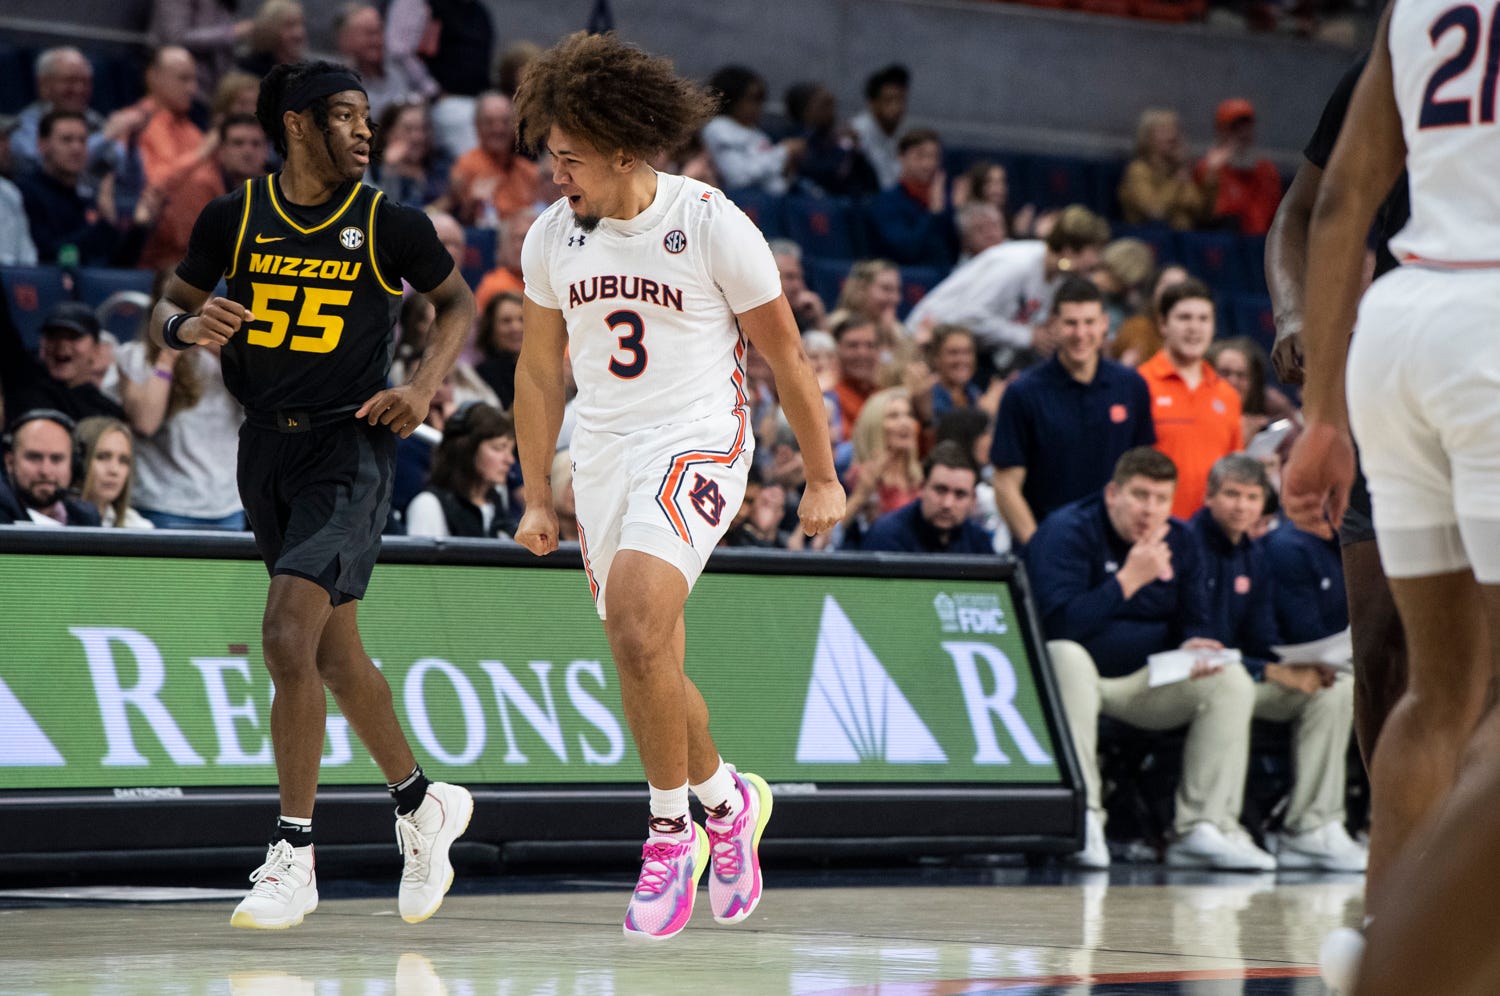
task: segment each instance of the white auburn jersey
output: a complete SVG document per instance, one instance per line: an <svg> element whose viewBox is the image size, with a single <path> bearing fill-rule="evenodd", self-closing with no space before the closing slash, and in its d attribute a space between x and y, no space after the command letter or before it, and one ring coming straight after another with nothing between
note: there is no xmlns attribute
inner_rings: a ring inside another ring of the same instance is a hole
<svg viewBox="0 0 1500 996"><path fill-rule="evenodd" d="M656 195L650 207L630 221L603 218L593 233L581 230L565 197L548 208L530 228L521 253L526 294L538 305L563 312L578 395L575 404L579 428L595 432L630 433L732 413L746 402L743 366L745 343L734 316L774 300L781 292L779 273L762 233L720 190L682 176L658 174Z"/></svg>
<svg viewBox="0 0 1500 996"><path fill-rule="evenodd" d="M1392 252L1401 260L1457 264L1500 262L1500 124L1496 124L1500 106L1494 50L1500 5L1493 1L1459 5L1452 0L1395 0L1388 32L1396 102L1406 146L1411 206L1410 220L1391 241Z"/></svg>

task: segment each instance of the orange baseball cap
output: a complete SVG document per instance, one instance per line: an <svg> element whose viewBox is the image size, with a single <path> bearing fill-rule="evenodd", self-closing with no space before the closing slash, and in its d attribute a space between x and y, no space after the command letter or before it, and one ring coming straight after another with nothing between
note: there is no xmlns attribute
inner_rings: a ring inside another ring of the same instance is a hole
<svg viewBox="0 0 1500 996"><path fill-rule="evenodd" d="M1216 109L1215 118L1216 125L1221 128L1229 127L1243 120L1254 120L1256 116L1253 105L1249 100L1242 98L1231 98L1220 102Z"/></svg>

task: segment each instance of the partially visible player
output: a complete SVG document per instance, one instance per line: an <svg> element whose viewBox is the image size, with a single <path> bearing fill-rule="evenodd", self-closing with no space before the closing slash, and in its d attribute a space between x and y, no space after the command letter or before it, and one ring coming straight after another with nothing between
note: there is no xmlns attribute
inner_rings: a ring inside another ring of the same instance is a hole
<svg viewBox="0 0 1500 996"><path fill-rule="evenodd" d="M1369 480L1380 556L1405 628L1409 655L1408 688L1388 719L1373 758L1371 863L1389 871L1367 889L1367 909L1379 931L1382 917L1408 901L1392 882L1419 880L1434 849L1427 834L1467 760L1490 766L1500 754L1500 714L1490 708L1490 691L1500 666L1500 435L1493 430L1500 413L1500 286L1500 193L1491 174L1500 153L1500 133L1493 127L1495 88L1486 60L1462 59L1496 18L1497 6L1450 8L1445 0L1398 0L1387 10L1318 195L1309 241L1305 338L1307 363L1306 428L1284 475L1284 506L1302 529L1341 524L1354 474L1353 427ZM1408 172L1412 217L1390 244L1403 265L1380 278L1360 300L1365 234L1405 163ZM1416 984L1402 992L1454 991ZM1446 917L1423 928L1446 933Z"/></svg>
<svg viewBox="0 0 1500 996"><path fill-rule="evenodd" d="M798 513L805 533L823 533L842 517L845 496L835 474L821 395L764 237L719 190L683 177L658 173L647 163L659 151L677 147L714 114L715 98L674 73L670 63L608 36L577 33L532 62L515 101L521 142L548 151L563 197L537 219L524 242L525 336L516 376L516 423L527 505L515 538L539 556L557 548L558 527L549 475L564 406L564 349L569 350L578 390L572 445L577 518L588 580L614 656L626 713L650 787L650 817L642 867L623 925L626 936L660 940L677 934L690 920L697 881L711 861L710 900L716 921L732 924L750 916L762 893L757 846L771 812L772 796L764 780L723 762L709 733L707 705L685 672L684 607L688 594L744 497L754 442L747 407L744 361L748 343L758 348L773 370L779 397L805 459L807 484ZM690 788L708 815L702 829L689 816Z"/></svg>
<svg viewBox="0 0 1500 996"><path fill-rule="evenodd" d="M426 779L397 721L388 684L363 649L356 613L377 556L391 498L396 442L421 424L436 390L456 358L473 319L473 298L425 214L387 201L379 191L362 183L372 139L367 96L357 73L331 62L279 65L262 81L256 114L286 166L208 204L194 226L186 257L168 280L152 316L150 335L168 349L219 345L226 387L246 409L237 462L240 493L258 548L271 577L262 626L262 652L274 685L271 727L282 809L265 863L250 876L254 886L230 919L239 928L281 929L296 925L317 906L312 820L326 721L325 686L384 774L396 805L396 833L405 861L399 896L402 918L417 923L436 912L453 878L447 851L469 822L473 802L465 789ZM435 328L418 372L403 386L386 389L403 279L428 296L437 310ZM227 282L227 297L212 295L221 278Z"/></svg>

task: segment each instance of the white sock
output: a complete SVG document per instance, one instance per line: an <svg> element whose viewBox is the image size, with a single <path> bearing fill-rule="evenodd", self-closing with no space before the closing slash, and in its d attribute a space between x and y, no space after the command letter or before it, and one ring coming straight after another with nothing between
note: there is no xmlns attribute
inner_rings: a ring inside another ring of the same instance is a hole
<svg viewBox="0 0 1500 996"><path fill-rule="evenodd" d="M744 800L735 782L733 773L720 757L717 769L704 783L690 786L693 793L704 807L709 817L717 822L732 822L744 808Z"/></svg>
<svg viewBox="0 0 1500 996"><path fill-rule="evenodd" d="M687 783L673 789L661 789L653 785L649 786L651 819L649 824L650 836L684 841L691 838L691 822L689 818L689 787Z"/></svg>

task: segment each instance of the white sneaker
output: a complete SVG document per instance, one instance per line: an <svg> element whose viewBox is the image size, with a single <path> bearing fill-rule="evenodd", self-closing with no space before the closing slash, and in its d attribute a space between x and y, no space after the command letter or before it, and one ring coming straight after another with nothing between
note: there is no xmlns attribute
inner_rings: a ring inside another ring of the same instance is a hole
<svg viewBox="0 0 1500 996"><path fill-rule="evenodd" d="M1274 871L1279 867L1278 859L1273 853L1258 846L1253 837L1242 825L1237 822L1228 830L1223 832L1225 837L1246 856L1248 862L1253 866L1253 870Z"/></svg>
<svg viewBox="0 0 1500 996"><path fill-rule="evenodd" d="M1085 839L1083 849L1070 855L1067 860L1071 866L1083 869L1105 870L1109 868L1111 859L1102 818L1092 810L1087 810L1085 816Z"/></svg>
<svg viewBox="0 0 1500 996"><path fill-rule="evenodd" d="M249 875L253 887L231 916L231 926L249 929L285 929L299 925L306 914L314 911L318 904L313 845L297 848L285 840L278 840L269 847L265 863Z"/></svg>
<svg viewBox="0 0 1500 996"><path fill-rule="evenodd" d="M1279 834L1278 858L1281 868L1306 869L1355 873L1365 871L1368 857L1367 852L1350 838L1341 822L1335 821L1314 830L1298 834Z"/></svg>
<svg viewBox="0 0 1500 996"><path fill-rule="evenodd" d="M1335 996L1348 996L1353 990L1357 977L1357 972L1365 947L1365 939L1363 933L1352 928L1340 927L1329 933L1319 948L1319 967L1322 980Z"/></svg>
<svg viewBox="0 0 1500 996"><path fill-rule="evenodd" d="M1229 871L1263 871L1276 869L1275 858L1256 848L1252 843L1246 845L1233 840L1214 825L1205 821L1194 824L1188 833L1170 843L1166 851L1166 862L1169 867L1224 870Z"/></svg>
<svg viewBox="0 0 1500 996"><path fill-rule="evenodd" d="M473 801L469 792L462 787L434 781L429 786L424 802L412 813L396 816L397 841L405 862L399 892L399 910L403 919L410 923L422 922L436 913L453 880L453 870L449 857L450 846L464 832L472 816Z"/></svg>

